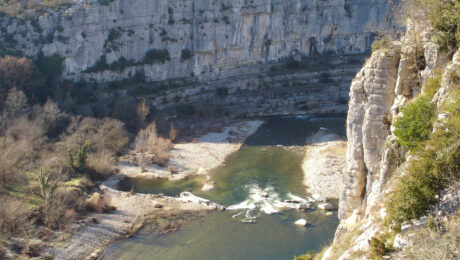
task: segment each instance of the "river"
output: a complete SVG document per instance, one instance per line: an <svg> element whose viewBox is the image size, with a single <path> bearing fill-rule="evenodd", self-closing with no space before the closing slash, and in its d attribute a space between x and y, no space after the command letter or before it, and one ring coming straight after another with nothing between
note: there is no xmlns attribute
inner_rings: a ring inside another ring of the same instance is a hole
<svg viewBox="0 0 460 260"><path fill-rule="evenodd" d="M229 156L222 165L213 171L211 181L216 183L213 191L202 192L203 177L195 177L180 181L172 182L162 179L126 179L120 183L120 189L144 193L163 193L169 196L175 196L184 191L190 191L194 194L227 206L228 210L224 212L213 212L184 222L178 231L162 235L148 227L144 228L135 237L112 244L105 252L104 259L173 259L177 260L236 259L265 259L288 260L309 250L319 250L331 241L338 223L337 212L333 210L333 216L327 216L323 210L311 210L303 211L279 209L286 199L308 199L309 195L302 183L303 175L301 165L305 151L304 145L307 137L323 127L343 136L345 135L345 115L324 115L326 116L270 118L254 135L249 137L239 151ZM293 225L295 221L302 218L309 223L306 227ZM256 223L241 223L250 220ZM336 205L338 201L330 201Z"/></svg>

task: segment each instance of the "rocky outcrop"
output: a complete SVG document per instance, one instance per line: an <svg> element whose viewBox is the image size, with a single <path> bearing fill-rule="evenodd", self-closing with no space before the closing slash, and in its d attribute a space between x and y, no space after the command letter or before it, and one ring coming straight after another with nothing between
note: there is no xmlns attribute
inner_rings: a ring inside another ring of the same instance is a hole
<svg viewBox="0 0 460 260"><path fill-rule="evenodd" d="M343 183L344 187L341 195L339 217L342 219L350 217L354 210L360 210L360 213L364 212L366 207L366 198L370 197L370 193L375 182L380 178L381 164L382 157L381 154L384 147L385 140L390 133L390 125L392 120L391 109L395 96L395 88L398 69L399 57L398 53L390 50L374 52L364 67L353 81L350 91L350 99L347 123L347 136L348 140L347 157L347 168L344 176Z"/></svg>
<svg viewBox="0 0 460 260"><path fill-rule="evenodd" d="M244 0L187 0L183 1L117 0L75 0L71 6L57 10L50 10L36 18L12 17L4 16L0 18L0 42L0 53L13 53L36 57L40 51L46 56L57 54L63 57L65 66L63 76L76 81L123 82L115 88L110 88L108 95L130 95L149 99L151 105L160 110L175 111L180 103L180 111L187 113L212 114L206 109L233 116L258 116L263 115L329 113L346 112L349 84L364 60L363 53L367 52L378 33L394 34L400 30L392 22L392 8L397 0L295 0L291 1L273 0L250 1ZM143 84L135 84L129 81L134 78Z"/></svg>
<svg viewBox="0 0 460 260"><path fill-rule="evenodd" d="M140 70L144 71L147 79L154 81L180 77L188 77L192 74L204 80L224 78L234 74L241 67L265 63L278 62L281 58L291 56L298 60L303 55L312 55L322 53L361 53L368 50L377 32L393 32L395 29L393 25L391 11L394 4L393 0L373 0L371 4L366 0L332 0L324 1L297 0L293 1L271 0L254 1L232 0L219 1L211 0L160 1L140 0L75 0L69 8L62 8L57 11L50 10L37 18L25 19L4 17L0 22L3 28L2 37L4 42L9 40L17 43L16 49L33 56L41 49L45 55L58 54L65 58L65 76L71 78L90 78L100 81L109 81L126 78ZM117 69L102 68L98 71L86 71L103 59L109 65L119 62ZM170 58L151 57L146 63L146 53L151 50L165 50Z"/></svg>
<svg viewBox="0 0 460 260"><path fill-rule="evenodd" d="M381 50L374 52L361 71L352 82L347 124L348 149L347 154L347 168L340 202L339 217L345 219L356 213L361 218L366 217L381 199L385 184L389 181L389 177L397 168L397 158L402 158L405 151L396 145L396 138L393 134L395 119L400 113L400 108L421 92L419 81L425 82L429 77L434 76L435 71L445 67L447 63L447 55L440 52L429 38L432 33L432 29L428 27L420 34L424 36L422 42L426 67L418 74L413 57L413 51L409 36L402 37L402 42L393 42L390 49ZM455 70L460 56L456 56L443 74L443 86L433 100L440 107L439 100L447 101L446 93L449 87L448 80L449 70Z"/></svg>
<svg viewBox="0 0 460 260"><path fill-rule="evenodd" d="M431 102L436 106L439 121L449 117L448 112L442 110L451 99L452 87L459 83L451 80L457 71L460 64L460 54L459 50L453 57L452 62L448 63L447 55L438 51L435 44L431 41L432 29L427 26L421 34L423 38L421 44L424 50L424 61L416 66L414 59L414 51L408 36L402 38L401 42L393 42L388 49L375 51L353 81L350 92L350 99L347 124L348 147L347 154L347 166L343 180L344 184L339 205L339 215L341 222L337 230L333 245L324 255L323 259L331 259L332 251L337 249L334 245L344 243L344 239L349 239L346 234L353 237L353 243L347 242L347 249L335 255L335 259L356 259L356 253L369 251L369 240L385 232L381 222L386 216L385 201L394 186L395 179L404 174L406 165L415 157L408 156L403 160L406 150L395 143L397 138L393 135L395 120L400 114L401 107L409 102L423 91L420 83L424 83L429 78L434 76L437 70L444 71L442 75L441 87ZM403 243L398 241L395 248L400 248ZM455 195L451 195L453 201L457 201ZM421 64L425 65L425 68L417 67ZM440 215L436 211L432 215ZM442 207L436 204L436 208Z"/></svg>

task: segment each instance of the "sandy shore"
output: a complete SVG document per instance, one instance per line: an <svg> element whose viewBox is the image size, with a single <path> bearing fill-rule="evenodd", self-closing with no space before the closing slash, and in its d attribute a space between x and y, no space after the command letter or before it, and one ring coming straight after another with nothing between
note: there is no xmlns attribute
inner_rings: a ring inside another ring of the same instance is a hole
<svg viewBox="0 0 460 260"><path fill-rule="evenodd" d="M341 173L346 164L345 162L347 142L343 140L340 136L330 132L326 129L322 129L307 140L306 153L302 164L302 168L304 173L304 184L308 187L307 191L312 194L319 194L324 197L337 199L340 197L341 185L342 180Z"/></svg>
<svg viewBox="0 0 460 260"><path fill-rule="evenodd" d="M178 180L195 175L206 175L212 169L221 165L227 156L235 152L239 149L246 138L254 133L263 123L263 121L243 121L224 128L222 132L218 133L212 132L208 133L197 138L196 142L175 144L171 153L171 157L166 167L151 166L147 168L145 172L142 172L140 167L123 161L119 167L122 174L132 177L160 177L167 178L171 180ZM172 175L168 170L169 166L176 172Z"/></svg>
<svg viewBox="0 0 460 260"><path fill-rule="evenodd" d="M208 205L184 201L176 198L166 197L160 197L150 194L132 194L111 189L105 185L101 185L103 192L103 197L111 197L111 204L118 209L114 212L106 214L92 214L84 220L72 225L72 235L67 241L56 244L50 251L55 259L101 259L104 249L111 243L120 239L125 239L142 227L148 219L155 215L160 215L164 216L176 214L186 211L195 211L212 210L216 209L216 205ZM96 223L93 222L97 219Z"/></svg>
<svg viewBox="0 0 460 260"><path fill-rule="evenodd" d="M70 238L62 242L54 242L49 251L56 259L99 259L103 256L103 252L108 245L119 239L125 239L142 227L149 218L159 215L163 216L179 214L186 211L194 212L219 209L221 207L214 203L199 203L196 198L174 198L149 194L132 194L128 192L123 192L113 189L120 178L124 176L166 177L170 179L175 180L198 174L206 174L212 169L219 166L229 154L237 151L247 137L251 135L262 125L263 121L246 121L229 126L219 133L209 133L199 137L195 143L176 144L172 152L172 157L168 166L174 167L177 173L171 174L166 168L152 167L146 172L141 172L140 168L125 163L120 166L120 174L100 185L104 195L111 198L111 203L117 210L111 213L105 214L94 213L83 220L73 224Z"/></svg>

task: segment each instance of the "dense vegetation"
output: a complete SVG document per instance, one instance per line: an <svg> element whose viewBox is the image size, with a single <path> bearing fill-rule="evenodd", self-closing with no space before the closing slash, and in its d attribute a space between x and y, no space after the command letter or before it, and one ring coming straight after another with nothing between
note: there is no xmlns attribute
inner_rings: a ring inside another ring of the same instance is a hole
<svg viewBox="0 0 460 260"><path fill-rule="evenodd" d="M460 178L460 95L460 77L459 68L454 67L444 72L445 79L443 83L442 72L436 71L434 76L426 81L422 89L423 93L402 109L402 116L397 119L394 133L399 144L410 150L411 160L407 162L406 174L397 182L395 190L389 198L388 207L389 216L387 220L388 224L400 224L405 221L425 215L431 205L437 201L436 197L441 189L458 182ZM425 10L429 11L428 15L435 32L433 40L438 44L439 49L450 54L457 50L460 33L460 2L445 0L425 0L416 2ZM441 87L441 83L450 86L449 95L450 101L446 104L437 104L432 102L434 96ZM440 113L446 114L447 118L436 119Z"/></svg>
<svg viewBox="0 0 460 260"><path fill-rule="evenodd" d="M436 31L435 40L441 50L446 51L451 51L456 49L460 40L460 1L444 0L425 0L425 4L424 8L431 10L430 15L431 23Z"/></svg>
<svg viewBox="0 0 460 260"><path fill-rule="evenodd" d="M432 125L427 123L421 124L416 119L425 118L427 112L421 109L412 109L410 113L406 113L400 118L401 122L408 122L406 117L410 117L413 124L423 128L413 132L411 127L407 127L403 124L396 125L396 130L400 135L400 143L411 149L414 157L409 163L406 170L406 174L400 179L394 192L390 197L388 208L391 222L401 223L407 220L420 217L426 213L430 205L436 202L436 196L441 188L448 186L453 182L458 182L460 178L460 95L459 97L460 90L459 79L454 79L456 85L452 91L451 96L454 102L444 105L449 114L447 119L436 122L437 128L436 132L431 133ZM416 135L423 132L423 138L409 138L409 143L407 139L409 133ZM409 107L420 102L419 106L425 106L423 102L426 97L421 97L417 102L409 105Z"/></svg>
<svg viewBox="0 0 460 260"><path fill-rule="evenodd" d="M24 57L20 58L8 56L0 58L0 229L0 259L6 247L14 248L15 252L38 257L40 249L35 245L30 244L30 239L46 239L56 231L66 231L70 223L92 211L107 212L115 209L110 203L110 197L87 198L100 181L116 172L116 158L128 149L127 145L137 131L136 144L137 161L143 165L148 163L166 164L172 145L171 140L158 135L155 123L148 124L151 120L150 108L144 99L130 111L123 106L115 110L102 107L123 118L128 118L129 128L120 120L109 117L103 112L101 117L94 117L101 112L88 110L87 102L91 101L94 90L86 92L87 85L81 85L58 80L63 67L61 58L57 55L47 56L40 55L36 62ZM171 125L169 134L172 140L177 134L177 130ZM13 242L8 239L14 236L28 239ZM132 102L129 98L124 102Z"/></svg>
<svg viewBox="0 0 460 260"><path fill-rule="evenodd" d="M436 111L436 104L431 102L434 96L441 86L443 72L436 71L434 77L427 80L423 87L423 95L419 96L402 110L402 116L396 120L395 128L395 134L398 138L398 143L410 150L413 157L408 163L405 175L398 181L395 191L390 197L388 204L389 217L386 222L400 224L405 221L416 218L426 214L430 206L437 201L436 196L441 189L458 182L460 178L460 75L460 68L454 67L445 73L446 81L442 83L451 86L449 94L450 102L446 104L439 104ZM434 40L438 45L440 50L452 54L458 47L460 32L460 2L445 0L423 0L421 7L429 11L429 16L435 31ZM441 113L448 115L445 119L435 120L436 116ZM433 132L433 124L437 130Z"/></svg>

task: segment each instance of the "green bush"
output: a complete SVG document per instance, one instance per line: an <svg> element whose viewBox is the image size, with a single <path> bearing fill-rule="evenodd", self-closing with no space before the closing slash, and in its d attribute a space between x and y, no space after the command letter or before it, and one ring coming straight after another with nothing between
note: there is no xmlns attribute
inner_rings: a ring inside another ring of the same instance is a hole
<svg viewBox="0 0 460 260"><path fill-rule="evenodd" d="M98 61L92 66L86 69L84 72L89 73L98 72L103 71L109 69L109 66L106 61L106 57L105 55L101 55Z"/></svg>
<svg viewBox="0 0 460 260"><path fill-rule="evenodd" d="M372 51L374 52L378 50L385 49L391 49L393 48L393 44L391 42L388 38L384 37L385 38L382 38L373 42L371 46Z"/></svg>
<svg viewBox="0 0 460 260"><path fill-rule="evenodd" d="M294 257L294 260L313 260L315 256L315 251L311 250L313 251L308 251L306 254L299 256Z"/></svg>
<svg viewBox="0 0 460 260"><path fill-rule="evenodd" d="M450 103L448 108L449 116L447 120L439 122L440 126L437 131L430 135L428 140L424 142L425 146L420 146L413 150L416 159L409 161L405 174L398 182L394 191L391 195L388 202L388 224L394 223L399 224L407 220L417 218L425 214L431 204L436 202L436 196L441 189L453 182L460 180L460 97L454 93L458 91L458 86L451 95L454 101Z"/></svg>
<svg viewBox="0 0 460 260"><path fill-rule="evenodd" d="M189 49L183 49L181 52L181 62L185 62L184 61L189 59L193 57L194 55L194 53Z"/></svg>
<svg viewBox="0 0 460 260"><path fill-rule="evenodd" d="M456 50L460 41L460 1L444 0L425 0L427 7L431 10L430 15L431 23L436 33L434 37L435 42L438 44L440 50L445 51L452 51Z"/></svg>
<svg viewBox="0 0 460 260"><path fill-rule="evenodd" d="M118 42L117 41L122 35L122 31L120 27L116 28L114 28L110 29L108 36L104 44L104 48L109 52L114 51L118 51L121 46L122 45Z"/></svg>
<svg viewBox="0 0 460 260"><path fill-rule="evenodd" d="M159 63L163 63L170 60L170 55L167 49L152 49L147 52L144 58L144 63L151 64Z"/></svg>
<svg viewBox="0 0 460 260"><path fill-rule="evenodd" d="M432 161L425 158L419 158L411 163L408 168L406 174L399 181L394 192L390 197L388 205L388 211L390 223L395 223L400 224L408 220L417 218L424 215L427 211L432 203L437 202L435 197L441 186L440 180L436 175L432 173L433 166Z"/></svg>
<svg viewBox="0 0 460 260"><path fill-rule="evenodd" d="M383 256L385 253L386 252L385 241L380 238L376 237L374 237L370 239L370 247L371 259L383 259Z"/></svg>
<svg viewBox="0 0 460 260"><path fill-rule="evenodd" d="M428 139L433 127L433 122L435 118L435 114L434 107L430 102L429 98L425 97L422 97L418 99L417 98L416 102L410 104L402 110L402 116L398 118L395 124L396 130L395 128L394 134L397 136L399 144L406 147L410 150L412 150L416 147L423 141Z"/></svg>
<svg viewBox="0 0 460 260"><path fill-rule="evenodd" d="M442 72L440 71L436 71L434 77L428 79L426 83L424 84L423 89L424 94L430 98L434 97L434 96L441 86L442 76Z"/></svg>
<svg viewBox="0 0 460 260"><path fill-rule="evenodd" d="M54 54L49 56L45 56L41 51L37 59L37 68L43 73L51 77L56 77L61 75L64 69L64 65L63 64L64 58L63 58L58 54Z"/></svg>
<svg viewBox="0 0 460 260"><path fill-rule="evenodd" d="M125 68L136 65L136 64L134 61L126 59L126 58L122 56L116 61L115 61L109 65L110 70L115 71L120 71L120 72L124 70Z"/></svg>

